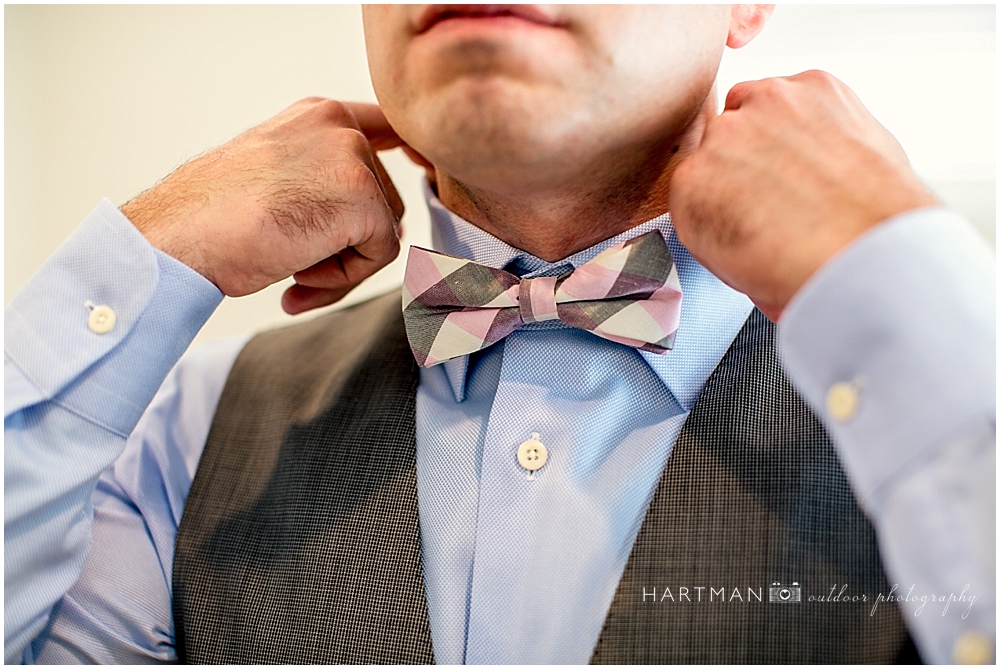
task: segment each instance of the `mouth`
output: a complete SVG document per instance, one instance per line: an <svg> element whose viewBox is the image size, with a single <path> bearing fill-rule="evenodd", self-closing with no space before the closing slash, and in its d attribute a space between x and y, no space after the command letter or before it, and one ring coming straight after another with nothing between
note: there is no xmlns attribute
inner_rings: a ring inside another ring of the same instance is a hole
<svg viewBox="0 0 1000 669"><path fill-rule="evenodd" d="M417 18L415 28L417 34L425 33L433 29L448 26L457 28L461 26L476 27L522 27L527 26L550 27L563 27L565 23L552 14L539 7L531 5L428 5Z"/></svg>

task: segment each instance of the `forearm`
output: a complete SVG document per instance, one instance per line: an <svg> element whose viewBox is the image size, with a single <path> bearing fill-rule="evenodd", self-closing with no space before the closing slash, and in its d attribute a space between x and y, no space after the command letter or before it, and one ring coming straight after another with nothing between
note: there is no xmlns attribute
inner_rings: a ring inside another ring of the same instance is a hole
<svg viewBox="0 0 1000 669"><path fill-rule="evenodd" d="M45 264L5 310L5 661L18 661L27 643L43 629L50 609L80 574L90 543L90 498L100 474L121 453L126 439L160 384L222 298L218 289L184 265L154 250L115 207L105 200ZM114 314L114 326L107 329L108 319L96 324L90 315L95 306L107 306Z"/></svg>
<svg viewBox="0 0 1000 669"><path fill-rule="evenodd" d="M900 604L926 662L952 662L956 645L970 633L986 635L992 642L995 619L995 266L992 254L970 228L955 215L940 209L916 211L881 224L831 261L797 294L780 321L780 351L790 377L830 430L855 491L876 528L889 580L899 584L895 595L912 598ZM961 597L966 600L952 602L946 612L943 603L914 600L914 596Z"/></svg>

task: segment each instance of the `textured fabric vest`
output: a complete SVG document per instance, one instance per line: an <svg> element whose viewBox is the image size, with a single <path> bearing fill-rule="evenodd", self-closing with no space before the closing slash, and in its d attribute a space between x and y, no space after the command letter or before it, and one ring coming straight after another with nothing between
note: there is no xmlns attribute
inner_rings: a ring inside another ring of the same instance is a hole
<svg viewBox="0 0 1000 669"><path fill-rule="evenodd" d="M173 572L174 617L179 658L194 663L429 663L434 661L422 573L415 464L414 409L419 373L405 339L397 292L311 321L254 337L238 357L222 395L179 528ZM856 503L826 432L782 374L775 352L773 326L755 310L711 376L675 444L634 545L592 657L593 663L882 663L919 661L898 609L883 602L872 612L876 594L889 592L873 530Z"/></svg>

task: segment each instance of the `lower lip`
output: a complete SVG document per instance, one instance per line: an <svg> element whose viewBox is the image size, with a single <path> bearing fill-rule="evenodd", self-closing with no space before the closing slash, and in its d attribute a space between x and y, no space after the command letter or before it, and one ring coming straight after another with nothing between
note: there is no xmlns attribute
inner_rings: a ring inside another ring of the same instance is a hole
<svg viewBox="0 0 1000 669"><path fill-rule="evenodd" d="M434 24L422 34L466 33L493 30L505 31L531 29L550 29L556 27L550 25L534 22L514 15L503 14L492 16L465 16L448 18Z"/></svg>

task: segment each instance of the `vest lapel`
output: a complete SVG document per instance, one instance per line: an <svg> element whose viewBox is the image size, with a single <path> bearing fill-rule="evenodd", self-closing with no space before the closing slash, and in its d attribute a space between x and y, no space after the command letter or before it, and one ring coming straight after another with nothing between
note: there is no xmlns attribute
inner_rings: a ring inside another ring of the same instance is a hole
<svg viewBox="0 0 1000 669"><path fill-rule="evenodd" d="M775 353L773 325L755 310L708 382L676 442L631 553L592 658L592 663L883 663L918 658L896 607L883 605L870 617L875 594L890 592L878 555L875 532L857 505L826 432L783 375ZM867 595L868 603L809 603L808 595L822 595L846 585L849 595ZM802 603L769 603L769 585L799 583Z"/></svg>
<svg viewBox="0 0 1000 669"><path fill-rule="evenodd" d="M345 312L336 313L301 326L256 337L240 356L225 388L180 527L174 565L174 599L179 657L198 663L430 663L433 657L423 581L418 524L414 436L414 405L418 374L399 318L399 297L398 292Z"/></svg>

